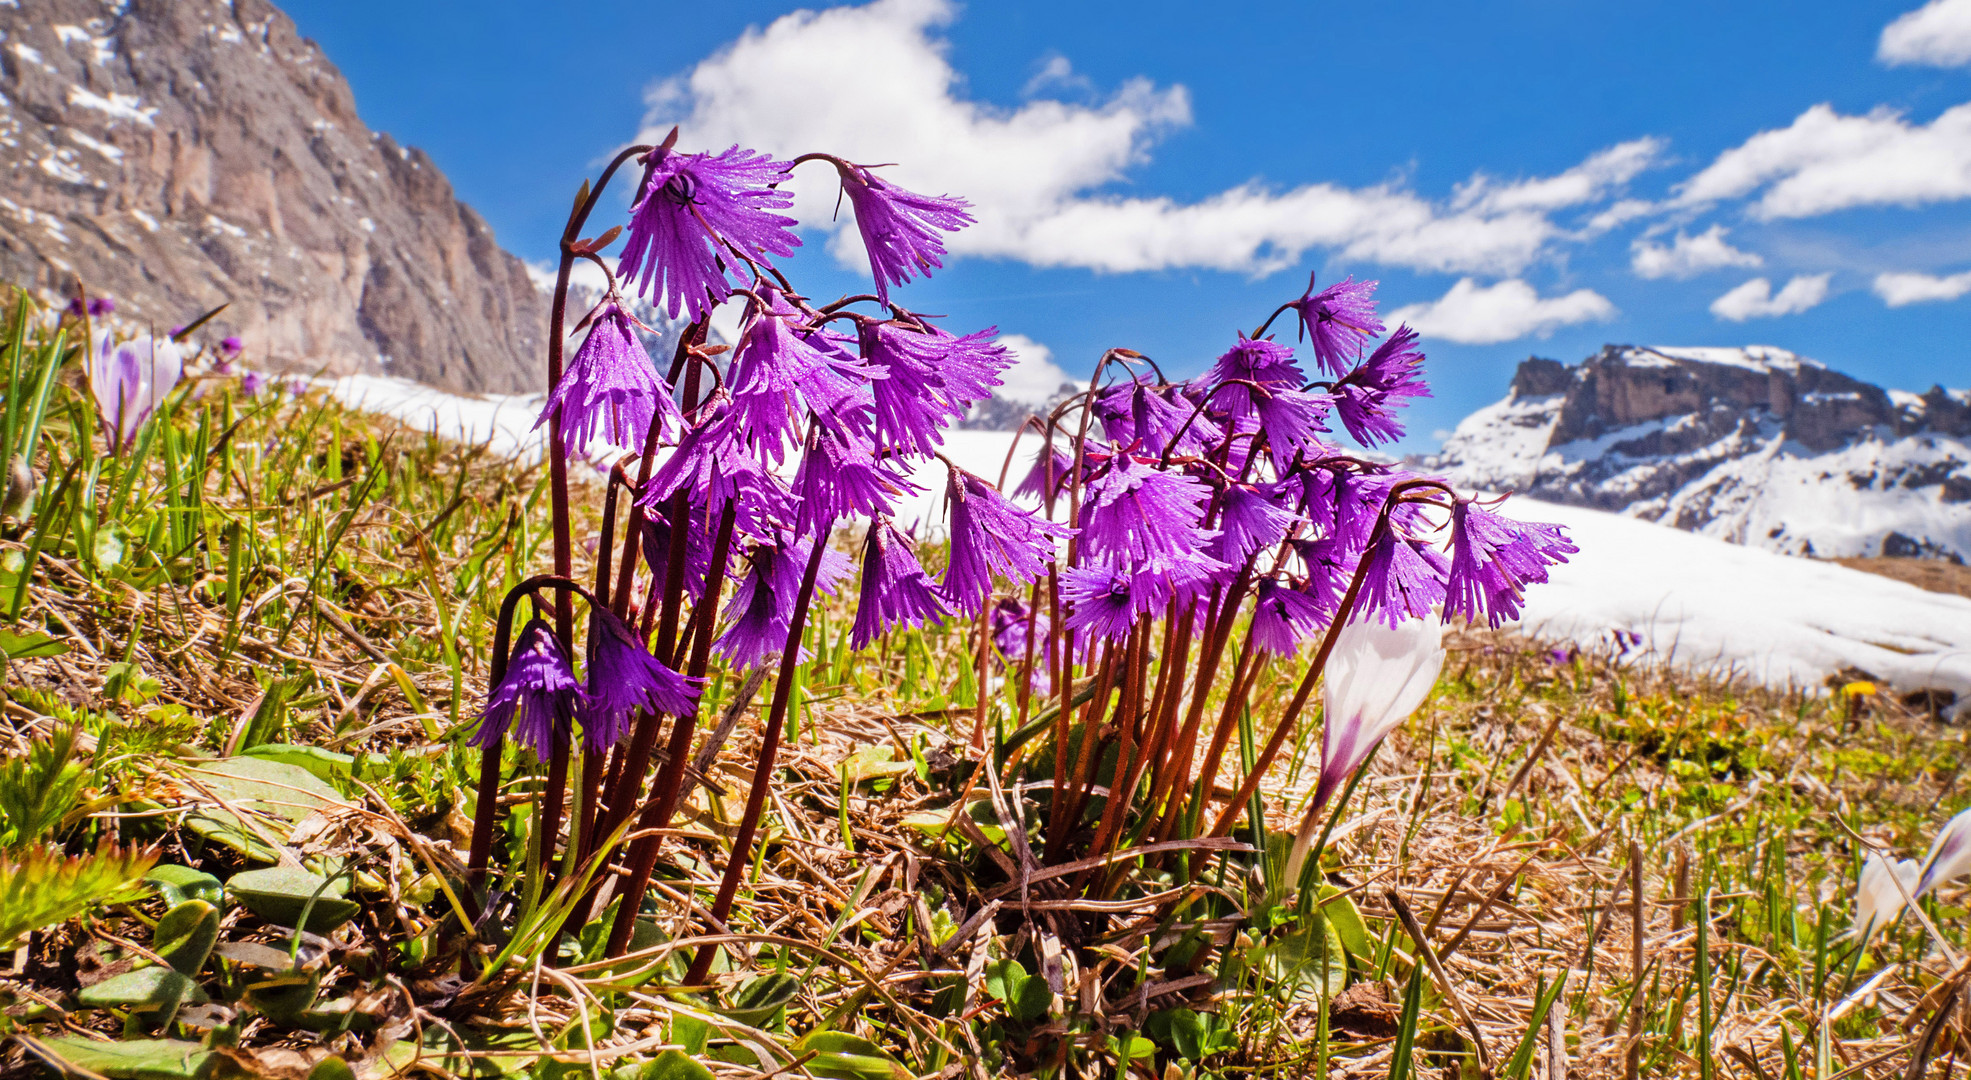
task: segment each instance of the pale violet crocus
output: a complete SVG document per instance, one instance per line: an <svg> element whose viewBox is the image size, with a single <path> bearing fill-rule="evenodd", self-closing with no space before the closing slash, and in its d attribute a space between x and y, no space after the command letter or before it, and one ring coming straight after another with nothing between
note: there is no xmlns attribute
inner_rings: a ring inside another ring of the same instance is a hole
<svg viewBox="0 0 1971 1080"><path fill-rule="evenodd" d="M1939 833L1933 842L1922 864L1922 871L1913 894L1919 896L1944 883L1971 872L1971 808L1955 815Z"/></svg>
<svg viewBox="0 0 1971 1080"><path fill-rule="evenodd" d="M183 376L183 352L178 344L168 339L145 336L116 344L107 332L97 334L88 367L90 385L107 438L111 439L113 451L128 448L140 428Z"/></svg>
<svg viewBox="0 0 1971 1080"><path fill-rule="evenodd" d="M1316 790L1291 847L1283 882L1288 888L1297 883L1322 819L1322 811L1340 785L1363 764L1385 736L1420 706L1435 684L1445 659L1440 620L1430 618L1404 620L1393 627L1372 619L1350 622L1341 629L1323 675L1324 730L1322 767Z"/></svg>
<svg viewBox="0 0 1971 1080"><path fill-rule="evenodd" d="M1887 860L1871 852L1866 859L1858 882L1854 933L1864 943L1875 933L1891 925L1916 891L1920 873L1918 862L1909 859Z"/></svg>

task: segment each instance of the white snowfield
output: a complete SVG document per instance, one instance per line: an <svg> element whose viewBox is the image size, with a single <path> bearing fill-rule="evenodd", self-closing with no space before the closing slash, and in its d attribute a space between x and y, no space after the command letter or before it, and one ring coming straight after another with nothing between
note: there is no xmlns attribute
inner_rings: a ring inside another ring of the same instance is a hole
<svg viewBox="0 0 1971 1080"><path fill-rule="evenodd" d="M1515 498L1506 501L1504 511L1523 520L1564 524L1582 551L1554 570L1550 583L1529 589L1521 626L1536 637L1607 651L1617 630L1641 635L1628 660L1659 659L1692 670L1779 687L1821 688L1826 676L1845 667L1861 668L1898 689L1939 688L1971 700L1971 599L1921 590L1911 585L1829 563L1787 556L1616 514ZM543 401L540 395L463 397L387 376L352 376L318 383L351 406L392 416L413 427L534 460L541 452L542 436L532 428ZM956 464L989 479L998 479L1012 435L1004 432L957 431L948 434L943 452ZM912 473L919 491L900 502L898 517L926 534L941 531L946 465L933 459ZM1039 444L1030 436L1023 439L1007 476L1009 488L1027 473Z"/></svg>

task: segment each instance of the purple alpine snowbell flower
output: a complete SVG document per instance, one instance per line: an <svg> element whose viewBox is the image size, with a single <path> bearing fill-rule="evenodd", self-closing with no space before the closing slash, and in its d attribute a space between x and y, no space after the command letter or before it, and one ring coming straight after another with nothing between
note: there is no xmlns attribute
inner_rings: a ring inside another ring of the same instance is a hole
<svg viewBox="0 0 1971 1080"><path fill-rule="evenodd" d="M1136 446L1149 453L1161 455L1176 438L1179 453L1196 453L1223 437L1223 432L1205 414L1193 415L1197 411L1193 404L1166 388L1159 388L1145 376L1105 388L1095 397L1094 408L1111 442L1121 447Z"/></svg>
<svg viewBox="0 0 1971 1080"><path fill-rule="evenodd" d="M256 397L265 386L265 377L258 372L249 370L242 375L240 387L242 394L248 397Z"/></svg>
<svg viewBox="0 0 1971 1080"><path fill-rule="evenodd" d="M1063 623L1068 630L1089 632L1081 638L1085 653L1103 641L1118 642L1127 638L1139 616L1162 610L1170 598L1167 585L1155 574L1129 572L1112 565L1101 564L1067 569L1061 575L1062 596L1070 610Z"/></svg>
<svg viewBox="0 0 1971 1080"><path fill-rule="evenodd" d="M1299 389L1306 381L1304 373L1293 359L1293 349L1269 339L1242 339L1219 357L1214 365L1200 381L1205 387L1215 387L1232 379L1255 383L1270 390ZM1235 421L1244 420L1252 414L1255 396L1249 387L1235 384L1213 393L1212 404L1224 410Z"/></svg>
<svg viewBox="0 0 1971 1080"><path fill-rule="evenodd" d="M991 617L991 626L995 646L1003 664L1009 671L1025 664L1029 641L1033 643L1036 663L1030 677L1028 690L1042 696L1050 692L1051 672L1056 656L1054 639L1049 632L1050 620L1045 611L1036 611L1017 597L1004 597L994 607Z"/></svg>
<svg viewBox="0 0 1971 1080"><path fill-rule="evenodd" d="M968 472L953 468L948 476L947 503L951 534L950 558L940 593L956 612L970 616L979 613L992 591L994 573L1020 586L1038 579L1055 556L1056 545L1071 536L1074 530L1041 517L1037 511L1022 510L1006 500L993 485Z"/></svg>
<svg viewBox="0 0 1971 1080"><path fill-rule="evenodd" d="M785 305L777 291L764 289L770 308L753 312L727 375L735 412L743 416L744 431L756 438L767 458L777 465L784 459L791 437L802 418L811 412L846 437L866 437L869 427L867 410L858 407L869 373L846 355L822 347L832 335L807 332L793 324L798 314Z"/></svg>
<svg viewBox="0 0 1971 1080"><path fill-rule="evenodd" d="M684 154L663 147L652 152L647 181L633 209L618 273L637 282L637 293L662 306L673 319L683 310L694 322L732 293L732 276L744 265L727 251L728 244L763 264L769 255L787 257L802 243L788 228L798 221L772 212L792 206L792 195L772 187L787 177L787 164L735 145L720 154Z"/></svg>
<svg viewBox="0 0 1971 1080"><path fill-rule="evenodd" d="M228 336L221 341L220 348L221 352L228 357L236 356L243 351L243 342L238 336Z"/></svg>
<svg viewBox="0 0 1971 1080"><path fill-rule="evenodd" d="M914 628L943 619L949 612L917 558L912 541L885 517L872 523L865 546L861 584L851 642L853 649L864 649L879 636L898 626Z"/></svg>
<svg viewBox="0 0 1971 1080"><path fill-rule="evenodd" d="M686 512L686 547L682 582L685 590L695 603L702 597L711 567L716 524L700 506L689 506ZM651 590L661 589L668 578L668 565L673 533L669 521L672 509L667 502L655 507L646 507L641 536L641 552L650 571Z"/></svg>
<svg viewBox="0 0 1971 1080"><path fill-rule="evenodd" d="M967 200L950 196L923 196L888 183L867 168L843 163L837 166L871 265L877 296L887 305L889 284L903 285L920 273L928 278L932 269L941 267L946 252L941 232L954 232L974 223Z"/></svg>
<svg viewBox="0 0 1971 1080"><path fill-rule="evenodd" d="M993 389L1001 384L1000 375L1014 362L1010 351L993 340L997 327L958 337L924 324L921 328L894 321L861 323L859 335L862 358L871 370L884 374L872 383L877 440L917 454L928 454L943 442L942 429L968 412L973 404L990 397Z"/></svg>
<svg viewBox="0 0 1971 1080"><path fill-rule="evenodd" d="M1316 435L1330 431L1323 421L1333 400L1330 396L1289 389L1277 389L1265 395L1256 395L1252 407L1266 436L1268 449L1277 470L1284 473L1296 457L1319 458L1327 447Z"/></svg>
<svg viewBox="0 0 1971 1080"><path fill-rule="evenodd" d="M515 743L533 751L538 761L546 762L568 740L574 718L588 699L548 623L536 617L523 628L511 650L503 679L491 692L479 728L470 741L472 745L488 750L510 730Z"/></svg>
<svg viewBox="0 0 1971 1080"><path fill-rule="evenodd" d="M1401 438L1405 429L1392 410L1407 404L1411 398L1432 396L1422 377L1423 354L1415 347L1417 332L1403 325L1377 348L1369 358L1334 384L1335 405L1343 424L1357 441L1368 447Z"/></svg>
<svg viewBox="0 0 1971 1080"><path fill-rule="evenodd" d="M613 446L640 450L652 423L659 422L664 436L671 436L683 426L682 414L634 330L632 319L614 299L606 299L591 316L589 333L571 359L535 424L538 429L556 415L560 416L563 447L581 455L598 435Z"/></svg>
<svg viewBox="0 0 1971 1080"><path fill-rule="evenodd" d="M890 466L877 460L870 447L858 441L843 440L824 426L816 425L807 451L803 456L792 486L799 505L794 531L804 536L830 526L837 518L887 516L900 493L919 490Z"/></svg>
<svg viewBox="0 0 1971 1080"><path fill-rule="evenodd" d="M1484 619L1493 628L1518 618L1524 585L1547 581L1547 566L1567 561L1566 556L1579 551L1559 526L1519 522L1477 507L1468 500L1459 500L1452 510L1449 566L1444 618L1459 614L1474 623Z"/></svg>
<svg viewBox="0 0 1971 1080"><path fill-rule="evenodd" d="M1044 501L1050 500L1057 496L1064 487L1073 468L1073 455L1050 442L1039 451L1031 469L1015 490L1015 495L1032 497Z"/></svg>
<svg viewBox="0 0 1971 1080"><path fill-rule="evenodd" d="M1323 627L1326 621L1326 612L1316 599L1298 590L1283 586L1270 578L1261 582L1257 588L1252 627L1252 640L1256 647L1279 656L1290 656L1297 652L1301 643Z"/></svg>
<svg viewBox="0 0 1971 1080"><path fill-rule="evenodd" d="M1293 305L1299 315L1302 333L1310 340L1318 362L1328 372L1339 375L1348 370L1352 356L1369 339L1382 333L1385 325L1377 317L1373 295L1378 283L1374 281L1355 282L1352 277L1318 292L1314 291L1315 277L1311 274L1307 293Z"/></svg>
<svg viewBox="0 0 1971 1080"><path fill-rule="evenodd" d="M1079 525L1091 561L1107 561L1141 570L1158 570L1197 560L1211 560L1203 553L1218 531L1202 527L1203 507L1212 492L1203 482L1178 472L1161 470L1126 454L1117 455L1108 471L1090 482Z"/></svg>
<svg viewBox="0 0 1971 1080"><path fill-rule="evenodd" d="M793 613L814 539L782 539L777 543L758 543L749 556L752 571L742 579L723 615L734 622L714 643L713 648L737 670L757 667L783 652L789 637ZM815 593L832 595L852 569L846 557L826 547L816 576ZM803 648L799 659L806 660L809 652Z"/></svg>
<svg viewBox="0 0 1971 1080"><path fill-rule="evenodd" d="M1385 530L1363 557L1369 561L1363 580L1359 604L1368 615L1394 627L1406 620L1430 617L1432 607L1445 603L1449 560L1431 547L1402 533L1400 528L1392 527Z"/></svg>
<svg viewBox="0 0 1971 1080"><path fill-rule="evenodd" d="M778 528L795 521L798 505L784 482L764 466L746 443L744 417L725 404L715 405L698 426L691 428L645 486L638 501L647 509L657 508L682 488L689 491L692 504L718 511L730 500L737 506L736 529L740 535L762 539L772 538Z"/></svg>
<svg viewBox="0 0 1971 1080"><path fill-rule="evenodd" d="M637 638L635 632L607 608L596 608L597 629L586 680L586 694L578 708L587 753L605 752L614 747L628 729L636 710L681 716L695 711L699 688L692 681L655 658Z"/></svg>
<svg viewBox="0 0 1971 1080"><path fill-rule="evenodd" d="M1267 491L1249 484L1232 484L1221 494L1219 520L1220 536L1214 556L1225 563L1240 564L1259 550L1272 545L1284 538L1296 515L1278 505Z"/></svg>

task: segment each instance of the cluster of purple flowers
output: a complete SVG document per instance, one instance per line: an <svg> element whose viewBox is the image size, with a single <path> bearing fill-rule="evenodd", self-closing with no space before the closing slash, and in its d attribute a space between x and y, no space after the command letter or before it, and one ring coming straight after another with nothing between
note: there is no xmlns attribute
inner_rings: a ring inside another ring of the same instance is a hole
<svg viewBox="0 0 1971 1080"><path fill-rule="evenodd" d="M714 307L734 299L744 305L739 332L723 367L702 347L679 354L710 389L681 393L645 351L629 304L613 288L576 329L586 329L538 421L558 421L561 454L585 453L594 443L658 448L657 463L636 495L643 521L640 547L652 578L645 605L656 603L677 528L685 530L683 589L721 621L711 650L736 669L763 665L790 647L798 595L810 575L814 591L832 594L854 575L850 559L826 546L837 528L860 524L867 534L854 641L860 648L896 627L982 611L994 593L994 576L1022 584L1043 575L1067 529L1010 503L993 485L953 467L947 490L954 552L941 577L925 570L914 539L892 519L913 467L939 451L944 429L992 392L1012 358L989 329L961 336L893 302L889 290L942 265L945 232L972 223L963 200L919 195L891 184L869 168L819 154L786 162L736 147L720 153L683 153L668 142L647 152L618 270L626 291L701 327ZM679 714L694 704L679 674L650 656L646 640L616 621L591 651L585 691L563 652L552 665L538 633L519 642L535 659L511 663L491 699L480 736L487 746L511 725L517 741L540 750L563 728L512 719L517 715L580 719L586 747L605 750L623 735L633 709ZM773 263L801 245L782 185L793 167L811 159L834 164L871 261L876 296L820 307L797 293ZM520 685L550 687L570 703L561 711L501 705L526 699ZM591 707L611 679L645 688L605 709ZM704 594L709 579L738 582L728 602ZM729 519L730 543L712 541ZM630 664L627 648L649 660Z"/></svg>

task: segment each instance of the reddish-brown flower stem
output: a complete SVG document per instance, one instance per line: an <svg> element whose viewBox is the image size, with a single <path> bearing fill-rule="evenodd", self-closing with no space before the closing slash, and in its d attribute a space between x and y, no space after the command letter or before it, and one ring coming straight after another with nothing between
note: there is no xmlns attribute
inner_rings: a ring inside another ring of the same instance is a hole
<svg viewBox="0 0 1971 1080"><path fill-rule="evenodd" d="M821 561L827 550L828 527L824 524L815 537L790 622L787 641L780 660L773 697L746 804L719 889L708 915L714 933L723 927L730 914L740 879L750 863L750 853L772 779L782 729L789 706L802 648L803 635ZM684 980L685 985L701 984L709 971L716 946L709 944L701 946Z"/></svg>

